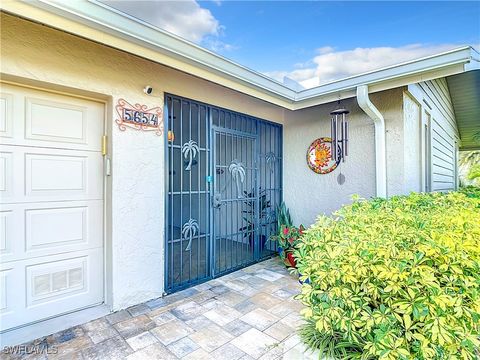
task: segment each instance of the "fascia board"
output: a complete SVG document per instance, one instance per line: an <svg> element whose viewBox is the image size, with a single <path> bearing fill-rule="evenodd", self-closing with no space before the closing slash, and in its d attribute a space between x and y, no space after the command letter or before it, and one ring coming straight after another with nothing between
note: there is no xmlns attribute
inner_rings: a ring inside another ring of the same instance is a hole
<svg viewBox="0 0 480 360"><path fill-rule="evenodd" d="M36 0L32 5L66 16L108 33L118 35L127 40L136 42L178 59L201 66L251 85L286 99L294 99L295 91L280 83L262 74L231 61L221 56L160 29L127 15L96 1L75 1L63 2L48 0Z"/></svg>
<svg viewBox="0 0 480 360"><path fill-rule="evenodd" d="M47 10L47 6L32 6L33 2L9 1L0 2L0 10L18 17L27 19L71 34L86 39L132 54L134 54L144 58L191 75L228 88L289 110L293 109L293 100L271 93L235 78L231 78L220 72L202 68L199 64L193 61L191 63L176 59L171 55L166 54L135 41L123 39L121 34L115 33L109 33L94 28L85 23L80 22L77 17L69 13L65 14L59 11Z"/></svg>
<svg viewBox="0 0 480 360"><path fill-rule="evenodd" d="M311 96L303 100L297 100L294 105L294 110L296 110L322 104L336 101L340 99L344 99L351 98L356 96L356 88L361 85L367 84L369 88L369 93L373 93L409 85L410 84L436 79L464 72L465 70L465 64L462 62L434 70L413 73L409 75L403 75L396 78L390 78L383 81L379 81L370 83L361 81L342 88L335 88L327 93L322 93L316 96Z"/></svg>
<svg viewBox="0 0 480 360"><path fill-rule="evenodd" d="M451 51L419 59L358 75L343 79L338 80L309 89L298 92L295 100L299 101L310 98L314 96L328 93L334 91L341 91L347 89L355 88L360 85L367 84L374 84L378 82L383 82L400 77L407 76L427 71L435 70L442 67L454 65L460 63L465 63L471 60L472 51L471 47L463 47Z"/></svg>

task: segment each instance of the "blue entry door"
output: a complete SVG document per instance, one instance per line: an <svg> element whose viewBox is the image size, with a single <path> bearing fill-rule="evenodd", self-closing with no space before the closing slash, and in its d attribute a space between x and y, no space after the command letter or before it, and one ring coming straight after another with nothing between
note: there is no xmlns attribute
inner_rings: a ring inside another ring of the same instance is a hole
<svg viewBox="0 0 480 360"><path fill-rule="evenodd" d="M206 105L183 98L167 95L165 111L166 123L166 163L168 170L166 177L166 217L165 238L166 242L165 257L165 274L166 282L165 287L167 292L172 292L195 284L211 277L210 264L210 184L208 180L210 161L210 143L209 111Z"/></svg>
<svg viewBox="0 0 480 360"><path fill-rule="evenodd" d="M165 162L166 166L165 185L165 291L169 293L177 291L240 268L275 254L276 244L269 239L276 230L276 210L281 201L282 161L282 126L246 115L177 96L166 94L165 99Z"/></svg>
<svg viewBox="0 0 480 360"><path fill-rule="evenodd" d="M258 253L258 235L256 230L258 225L258 209L257 158L257 135L213 126L213 156L214 190L212 196L212 217L213 239L212 243L213 257L211 265L213 275L217 276L254 262Z"/></svg>

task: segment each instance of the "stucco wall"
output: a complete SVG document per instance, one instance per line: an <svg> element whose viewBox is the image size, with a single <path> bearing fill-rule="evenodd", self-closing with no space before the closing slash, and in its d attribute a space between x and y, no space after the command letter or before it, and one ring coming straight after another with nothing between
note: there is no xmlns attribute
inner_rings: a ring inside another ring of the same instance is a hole
<svg viewBox="0 0 480 360"><path fill-rule="evenodd" d="M106 253L112 270L107 271L110 276L108 301L114 309L123 308L161 295L163 291L164 221L164 139L151 133L138 132L133 130L120 132L114 123L114 106L120 98L154 107L163 105L163 92L176 94L277 122L283 122L283 110L270 104L140 58L36 24L1 13L1 73L3 79L17 79L21 82L32 83L46 88L93 96L106 101L109 138L109 155L112 160L112 175L109 179L109 191L106 195L110 222L106 247L110 250ZM147 84L153 86L155 97L143 94L142 89Z"/></svg>
<svg viewBox="0 0 480 360"><path fill-rule="evenodd" d="M284 124L284 197L297 223L311 224L319 213L330 213L351 200L351 195L358 194L367 198L375 195L374 124L352 99L343 101L343 105L350 109L350 153L345 163L332 173L318 176L308 168L305 160L306 150L314 139L330 135L329 112L336 107L334 103L292 112L214 84L143 59L33 23L2 14L1 51L2 58L0 70L3 78L38 84L43 87L96 97L106 101L109 141L109 155L112 160L112 175L109 179L109 190L106 196L110 221L107 241L110 281L109 302L115 310L162 295L163 290L164 222L164 139L153 134L133 131L120 132L114 123L114 106L120 98L150 106L163 106L163 93L168 92ZM371 99L386 118L387 169L388 195L403 193L404 170L402 88L371 95ZM147 96L141 91L146 84L153 86L155 96ZM341 170L347 181L342 185L337 184L336 178Z"/></svg>
<svg viewBox="0 0 480 360"><path fill-rule="evenodd" d="M413 191L418 192L423 190L422 185L422 163L421 138L422 130L421 109L419 104L408 92L404 92L403 99L404 127L405 125L404 138L405 182L404 181L405 192L409 192Z"/></svg>
<svg viewBox="0 0 480 360"><path fill-rule="evenodd" d="M311 225L319 214L329 214L350 201L352 195L357 194L366 198L375 196L375 170L374 127L373 122L358 106L355 99L342 100L342 105L350 110L349 119L350 132L349 137L349 155L344 162L335 170L329 174L321 175L315 173L309 169L306 163L306 152L309 145L318 137L330 137L330 118L329 113L336 107L335 103L327 104L299 111L286 113L284 125L284 200L291 210L294 221L298 224ZM402 183L404 178L403 159L403 128L402 105L402 88L370 95L371 100L385 117L386 125L387 169L387 191L389 195L403 193L404 189ZM337 183L337 177L340 172L345 175L346 181L342 186Z"/></svg>

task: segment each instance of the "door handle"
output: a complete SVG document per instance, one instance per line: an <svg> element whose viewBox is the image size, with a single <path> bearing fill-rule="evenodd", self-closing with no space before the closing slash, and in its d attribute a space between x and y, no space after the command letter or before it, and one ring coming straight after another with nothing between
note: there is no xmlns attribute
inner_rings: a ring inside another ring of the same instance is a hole
<svg viewBox="0 0 480 360"><path fill-rule="evenodd" d="M212 198L212 206L215 208L219 208L221 205L221 194L219 193L215 193Z"/></svg>

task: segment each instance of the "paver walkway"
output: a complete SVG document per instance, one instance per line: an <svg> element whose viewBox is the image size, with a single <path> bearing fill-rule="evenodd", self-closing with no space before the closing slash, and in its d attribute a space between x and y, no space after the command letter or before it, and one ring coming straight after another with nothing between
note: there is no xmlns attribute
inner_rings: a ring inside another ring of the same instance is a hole
<svg viewBox="0 0 480 360"><path fill-rule="evenodd" d="M29 359L101 359L120 359L137 360L160 359L223 359L230 360L243 359L299 359L314 358L312 354L306 352L295 330L302 322L299 312L303 305L292 298L301 290L297 276L291 276L277 257L183 291L120 311L82 325L36 340L35 344L55 346L58 351L56 354L22 356Z"/></svg>

